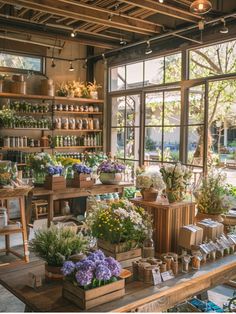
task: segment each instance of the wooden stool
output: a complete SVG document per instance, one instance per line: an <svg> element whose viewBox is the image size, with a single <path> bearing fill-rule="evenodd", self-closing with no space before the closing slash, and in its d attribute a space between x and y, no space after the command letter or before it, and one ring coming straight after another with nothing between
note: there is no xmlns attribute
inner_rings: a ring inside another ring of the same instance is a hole
<svg viewBox="0 0 236 314"><path fill-rule="evenodd" d="M22 188L8 189L6 188L0 189L0 202L7 208L8 222L8 226L0 229L0 237L1 235L5 236L5 249L1 249L0 252L5 252L7 256L10 253L16 256L25 262L29 262L28 239L27 235L27 231L25 211L25 197L31 189L31 187L25 188L26 187ZM9 199L18 199L19 203L21 219L21 226L17 226L17 225L12 223L9 219ZM17 252L10 247L10 234L22 233L24 255L22 255Z"/></svg>
<svg viewBox="0 0 236 314"><path fill-rule="evenodd" d="M41 217L46 216L47 218L48 214L48 203L47 201L42 199L40 199L32 201L32 208L34 211L35 219L37 220Z"/></svg>

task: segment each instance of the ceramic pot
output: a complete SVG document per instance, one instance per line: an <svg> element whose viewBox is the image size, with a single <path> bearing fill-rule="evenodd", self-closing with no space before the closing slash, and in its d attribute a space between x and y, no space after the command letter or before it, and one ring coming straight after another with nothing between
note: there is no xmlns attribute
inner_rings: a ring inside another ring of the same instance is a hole
<svg viewBox="0 0 236 314"><path fill-rule="evenodd" d="M158 191L155 190L155 189L149 188L151 189L143 189L141 190L141 194L143 198L143 200L148 201L156 201L158 195Z"/></svg>
<svg viewBox="0 0 236 314"><path fill-rule="evenodd" d="M61 271L61 268L63 267L54 266L50 266L47 264L45 264L45 275L46 279L51 281L52 279L52 281L57 280L63 280L64 276Z"/></svg>
<svg viewBox="0 0 236 314"><path fill-rule="evenodd" d="M214 221L221 222L225 221L224 220L224 219L221 214L210 214L202 213L198 212L195 218L196 222L206 219L210 219Z"/></svg>
<svg viewBox="0 0 236 314"><path fill-rule="evenodd" d="M103 184L113 185L118 184L121 182L122 178L122 173L106 173L102 172L101 174L100 172L100 180L102 183Z"/></svg>

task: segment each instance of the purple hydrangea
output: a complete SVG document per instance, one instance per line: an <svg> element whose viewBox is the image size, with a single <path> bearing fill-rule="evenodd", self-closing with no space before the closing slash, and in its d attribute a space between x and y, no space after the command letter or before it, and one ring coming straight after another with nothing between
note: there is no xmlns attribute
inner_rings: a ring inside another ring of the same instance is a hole
<svg viewBox="0 0 236 314"><path fill-rule="evenodd" d="M85 165L81 164L74 164L73 166L73 170L77 172L79 174L91 174L92 171L93 170Z"/></svg>
<svg viewBox="0 0 236 314"><path fill-rule="evenodd" d="M63 171L63 167L61 166L53 166L51 165L47 167L47 173L52 176L55 175L59 175L61 176Z"/></svg>
<svg viewBox="0 0 236 314"><path fill-rule="evenodd" d="M126 167L125 166L124 164L120 163L117 160L113 161L110 159L104 161L99 165L98 170L98 172L113 173L120 173L124 171Z"/></svg>
<svg viewBox="0 0 236 314"><path fill-rule="evenodd" d="M91 283L93 279L94 275L92 271L88 271L80 270L76 272L75 276L77 281L80 286L86 286L90 284L91 284Z"/></svg>
<svg viewBox="0 0 236 314"><path fill-rule="evenodd" d="M101 261L105 259L105 255L104 254L101 250L98 250L92 253L90 253L90 256L89 254L88 259L94 261L92 262L96 262Z"/></svg>
<svg viewBox="0 0 236 314"><path fill-rule="evenodd" d="M111 272L108 267L102 264L99 264L96 269L95 275L96 277L96 279L101 280L110 280L112 276Z"/></svg>
<svg viewBox="0 0 236 314"><path fill-rule="evenodd" d="M81 260L82 261L76 263L75 266L77 270L90 271L94 271L96 267L96 265L92 260L86 259L85 259Z"/></svg>
<svg viewBox="0 0 236 314"><path fill-rule="evenodd" d="M111 273L111 275L116 277L120 275L121 271L121 266L119 262L117 261L112 257L107 257L105 260L107 264L107 266L109 269Z"/></svg>
<svg viewBox="0 0 236 314"><path fill-rule="evenodd" d="M63 265L63 266L61 270L64 276L70 275L75 269L75 264L71 261L66 261Z"/></svg>

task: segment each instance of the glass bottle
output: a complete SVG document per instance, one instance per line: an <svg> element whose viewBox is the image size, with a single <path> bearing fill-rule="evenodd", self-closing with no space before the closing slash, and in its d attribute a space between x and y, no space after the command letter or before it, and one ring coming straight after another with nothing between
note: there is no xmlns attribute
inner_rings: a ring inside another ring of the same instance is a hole
<svg viewBox="0 0 236 314"><path fill-rule="evenodd" d="M149 230L148 231L147 238L144 240L143 245L143 251L142 249L143 254L142 254L144 258L154 257L155 255L154 240L153 242L152 236L153 230L151 229Z"/></svg>
<svg viewBox="0 0 236 314"><path fill-rule="evenodd" d="M65 200L64 205L62 209L62 215L64 215L65 216L70 214L70 208L69 203L70 202L66 201Z"/></svg>

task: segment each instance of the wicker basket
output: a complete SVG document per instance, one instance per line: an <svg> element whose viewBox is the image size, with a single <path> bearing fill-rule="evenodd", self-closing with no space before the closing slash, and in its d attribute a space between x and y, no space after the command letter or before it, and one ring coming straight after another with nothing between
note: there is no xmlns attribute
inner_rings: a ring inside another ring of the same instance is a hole
<svg viewBox="0 0 236 314"><path fill-rule="evenodd" d="M8 188L0 188L0 199L8 198L13 197L26 196L32 189L32 187L30 186L22 186L24 187Z"/></svg>

